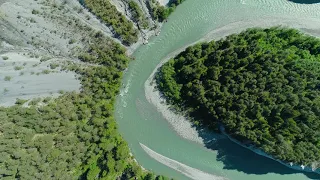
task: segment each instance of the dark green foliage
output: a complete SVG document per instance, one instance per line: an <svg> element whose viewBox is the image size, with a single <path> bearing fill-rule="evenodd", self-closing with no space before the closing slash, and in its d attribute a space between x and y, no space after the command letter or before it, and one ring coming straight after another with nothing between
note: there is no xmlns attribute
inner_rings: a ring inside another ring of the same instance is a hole
<svg viewBox="0 0 320 180"><path fill-rule="evenodd" d="M21 99L17 98L15 104L20 105L22 105L28 101L28 100Z"/></svg>
<svg viewBox="0 0 320 180"><path fill-rule="evenodd" d="M143 11L141 9L137 3L131 0L130 0L128 4L129 4L129 9L130 11L134 22L136 22L140 28L145 29L147 29L149 27L148 22L145 16Z"/></svg>
<svg viewBox="0 0 320 180"><path fill-rule="evenodd" d="M186 0L170 0L167 7L161 6L159 2L156 0L149 0L151 1L147 1L149 6L152 13L152 17L160 22L162 22L168 18L170 14L174 11L176 7L184 1Z"/></svg>
<svg viewBox="0 0 320 180"><path fill-rule="evenodd" d="M79 179L106 179L110 180L123 179L147 179L149 173L142 170L129 154L129 148L118 132L116 122L113 116L115 97L119 90L122 72L127 67L128 59L125 55L125 49L100 33L93 33L92 44L80 58L83 62L91 62L88 66L72 65L67 68L78 73L82 84L82 89L80 93L66 93L54 100L46 99L47 105L39 106L40 99L35 99L29 103L29 108L21 106L25 101L18 99L16 105L8 108L0 107L0 179L22 179L27 180L60 179L64 180ZM152 176L152 180L160 177Z"/></svg>
<svg viewBox="0 0 320 180"><path fill-rule="evenodd" d="M125 45L130 45L138 41L138 33L137 29L135 29L132 22L126 19L126 17L119 12L117 11L116 7L109 2L109 0L84 0L86 7L99 18L105 23L109 26L111 26L114 32L122 41Z"/></svg>
<svg viewBox="0 0 320 180"><path fill-rule="evenodd" d="M320 40L303 34L293 29L277 28L266 29L250 29L239 34L229 36L222 40L199 44L190 47L162 66L157 76L158 86L169 101L177 107L181 107L202 124L216 130L219 125L223 125L228 133L233 137L241 141L249 141L266 152L283 161L309 165L320 161Z"/></svg>

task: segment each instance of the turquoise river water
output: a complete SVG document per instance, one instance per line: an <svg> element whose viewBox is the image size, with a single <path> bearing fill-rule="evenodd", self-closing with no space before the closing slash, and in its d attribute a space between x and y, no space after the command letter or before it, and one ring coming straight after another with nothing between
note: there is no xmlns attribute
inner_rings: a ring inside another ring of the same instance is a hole
<svg viewBox="0 0 320 180"><path fill-rule="evenodd" d="M117 100L116 111L116 118L119 125L120 132L128 143L134 156L142 167L163 175L177 179L190 179L190 178L150 157L141 147L139 143L143 144L158 153L186 165L210 174L232 180L293 180L320 179L320 175L296 171L267 158L258 155L226 139L218 139L206 146L180 137L156 108L146 100L144 84L157 65L169 54L180 48L197 41L211 32L221 29L220 34L215 34L216 38L229 33L238 32L248 27L282 25L298 28L313 35L320 36L320 4L300 4L291 2L287 0L187 0L169 17L169 21L165 23L159 36L150 39L149 44L141 46L133 55L136 59L131 62L123 80L124 85Z"/></svg>

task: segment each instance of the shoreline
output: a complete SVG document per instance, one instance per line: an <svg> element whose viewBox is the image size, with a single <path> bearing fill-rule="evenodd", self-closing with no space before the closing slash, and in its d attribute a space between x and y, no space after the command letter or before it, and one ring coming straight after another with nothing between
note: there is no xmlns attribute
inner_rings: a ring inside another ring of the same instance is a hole
<svg viewBox="0 0 320 180"><path fill-rule="evenodd" d="M241 21L229 24L225 26L220 27L211 31L198 40L180 48L172 52L167 56L163 59L160 62L155 68L144 84L145 90L145 96L148 102L156 108L168 122L173 129L179 136L191 141L204 145L205 143L202 137L199 136L199 133L186 116L181 113L176 113L170 109L170 105L167 104L165 99L161 96L161 92L158 91L156 87L156 83L154 79L155 75L160 67L169 60L177 55L183 51L188 47L200 42L207 42L220 39L232 34L240 32L247 29L256 27L265 28L275 26L280 26L293 28L298 29L304 33L315 36L320 37L320 32L315 29L320 25L320 21L313 19L309 19L309 21L305 19L299 19L287 18L289 19L281 18L275 18L270 18L263 19L263 21L259 20L251 21ZM280 160L278 160L260 150L256 148L246 146L222 132L222 136L212 132L209 132L205 129L201 129L202 136L208 137L212 139L213 142L216 138L227 138L233 142L239 145L252 151L257 154L271 159L276 161L289 168L303 172L311 172L320 174L319 168L313 172L311 167L305 166L304 169L300 166L288 164ZM279 19L282 21L279 23Z"/></svg>
<svg viewBox="0 0 320 180"><path fill-rule="evenodd" d="M199 179L204 180L230 180L227 178L211 174L200 170L189 166L178 161L165 156L156 152L145 145L141 143L138 144L141 146L141 147L150 157L164 165L169 167L177 171L190 178L195 180Z"/></svg>
<svg viewBox="0 0 320 180"><path fill-rule="evenodd" d="M181 137L200 144L203 145L212 141L219 139L226 138L223 136L209 131L205 128L202 128L198 131L191 121L188 120L187 116L186 116L181 113L174 112L167 103L164 97L162 97L161 92L157 90L156 85L156 83L154 79L154 74L153 72L153 76L148 78L148 79L145 83L145 94L147 101L155 107L156 107L157 111L161 113L164 118L168 121L170 125L174 130ZM208 139L212 139L211 140L206 142L202 137L204 136ZM199 131L202 133L201 137Z"/></svg>
<svg viewBox="0 0 320 180"><path fill-rule="evenodd" d="M320 168L318 168L313 171L311 167L307 166L304 167L304 170L301 166L294 164L291 165L287 163L280 160L274 158L273 156L266 153L262 150L252 145L253 146L247 146L243 144L239 141L233 138L228 134L224 131L224 127L220 127L220 130L222 134L226 136L229 140L241 146L242 147L252 151L253 152L264 157L271 159L278 162L287 167L292 169L304 172L310 172L320 174Z"/></svg>
<svg viewBox="0 0 320 180"><path fill-rule="evenodd" d="M126 48L127 52L127 54L129 57L141 46L147 45L148 43L145 44L145 41L147 41L152 38L156 36L157 31L161 30L163 23L158 23L158 25L157 29L153 30L149 30L142 33L139 30L139 38L137 42L129 46L124 46L121 42L120 44ZM117 38L112 38L115 39Z"/></svg>

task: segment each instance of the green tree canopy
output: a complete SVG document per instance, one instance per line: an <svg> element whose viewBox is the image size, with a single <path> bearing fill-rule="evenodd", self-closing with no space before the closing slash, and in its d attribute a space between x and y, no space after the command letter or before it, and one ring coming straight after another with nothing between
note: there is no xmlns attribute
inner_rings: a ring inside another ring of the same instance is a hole
<svg viewBox="0 0 320 180"><path fill-rule="evenodd" d="M28 107L21 106L26 102L18 99L16 105L11 107L0 107L0 179L21 179L28 180L59 179L63 180L82 179L108 179L112 180L121 179L147 179L149 172L143 171L130 154L128 146L117 130L117 125L113 116L115 97L119 90L122 72L127 66L129 58L125 54L125 49L117 43L98 32L89 35L92 43L89 47L83 49L83 53L79 55L79 59L89 63L73 64L64 68L77 72L82 85L80 93L70 92L52 100L43 99L43 105L39 105L40 99L36 99L30 102ZM162 176L150 176L153 180Z"/></svg>
<svg viewBox="0 0 320 180"><path fill-rule="evenodd" d="M249 29L237 35L231 35L218 41L197 44L188 48L173 59L162 66L157 76L158 87L172 104L190 113L190 115L206 126L217 129L220 125L225 127L227 133L241 141L248 141L280 160L307 165L320 161L320 40L303 34L293 29L275 27L268 29Z"/></svg>

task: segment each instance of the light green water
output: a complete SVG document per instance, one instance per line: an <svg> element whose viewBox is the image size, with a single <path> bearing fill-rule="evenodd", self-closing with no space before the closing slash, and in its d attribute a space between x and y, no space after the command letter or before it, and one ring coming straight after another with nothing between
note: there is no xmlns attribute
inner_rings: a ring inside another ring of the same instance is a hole
<svg viewBox="0 0 320 180"><path fill-rule="evenodd" d="M142 46L134 53L136 60L131 63L123 81L124 85L116 104L116 118L118 122L120 131L129 145L133 154L142 166L157 173L178 179L189 179L176 171L154 160L140 147L139 141L158 153L202 171L227 178L231 180L291 180L320 179L320 175L305 174L288 168L276 162L256 154L225 139L216 141L208 148L180 137L156 109L153 105L149 104L145 97L144 84L147 79L160 61L170 53L200 39L211 31L226 26L231 32L241 28L254 26L283 24L295 27L316 35L320 35L320 4L297 4L284 0L187 0L169 17L169 21L163 27L160 35L151 39L148 45Z"/></svg>

